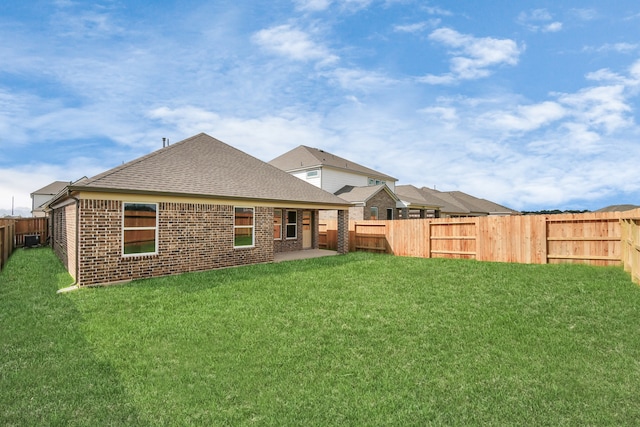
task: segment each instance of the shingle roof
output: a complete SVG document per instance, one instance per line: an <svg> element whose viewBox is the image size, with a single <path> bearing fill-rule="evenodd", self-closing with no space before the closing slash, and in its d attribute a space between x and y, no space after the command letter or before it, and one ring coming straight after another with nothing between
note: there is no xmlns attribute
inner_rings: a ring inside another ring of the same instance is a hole
<svg viewBox="0 0 640 427"><path fill-rule="evenodd" d="M381 191L387 191L391 197L397 200L397 196L392 192L389 189L384 183L379 185L369 186L345 186L339 190L334 194L349 202L356 203L366 203L369 199L377 194Z"/></svg>
<svg viewBox="0 0 640 427"><path fill-rule="evenodd" d="M408 202L410 207L415 206L420 207L441 208L445 205L442 200L429 194L423 192L413 185L400 185L395 187L395 192L402 201Z"/></svg>
<svg viewBox="0 0 640 427"><path fill-rule="evenodd" d="M594 212L620 212L637 209L640 208L640 206L638 205L626 204L622 204L618 205L611 205L597 210Z"/></svg>
<svg viewBox="0 0 640 427"><path fill-rule="evenodd" d="M51 196L55 195L67 186L70 183L66 181L54 181L46 186L31 193L32 196L36 194L41 195L51 195Z"/></svg>
<svg viewBox="0 0 640 427"><path fill-rule="evenodd" d="M169 195L181 195L243 199L252 199L332 205L347 205L344 200L226 144L204 133L196 135L109 170L93 177L70 186L71 190L90 191L109 191L129 193L159 193Z"/></svg>
<svg viewBox="0 0 640 427"><path fill-rule="evenodd" d="M379 178L388 181L398 181L395 178L345 159L322 150L301 145L268 162L272 165L280 169L288 172L315 167L329 167L344 170L374 178Z"/></svg>
<svg viewBox="0 0 640 427"><path fill-rule="evenodd" d="M460 191L452 191L447 193L449 194L468 208L473 212L493 214L517 214L519 212L485 199L481 199Z"/></svg>

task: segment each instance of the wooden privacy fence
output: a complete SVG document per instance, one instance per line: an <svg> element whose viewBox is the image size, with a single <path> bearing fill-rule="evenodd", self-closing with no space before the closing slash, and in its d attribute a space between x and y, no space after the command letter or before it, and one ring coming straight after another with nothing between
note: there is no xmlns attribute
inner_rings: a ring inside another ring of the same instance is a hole
<svg viewBox="0 0 640 427"><path fill-rule="evenodd" d="M438 219L415 219L388 221L350 221L350 251L366 251L427 258L445 257L450 258L465 258L488 261L537 264L558 263L585 263L604 266L625 264L625 268L633 272L634 280L638 281L638 254L640 242L638 222L640 210L629 212L541 215L496 216ZM335 221L323 221L320 230L320 246L334 250L337 243Z"/></svg>
<svg viewBox="0 0 640 427"><path fill-rule="evenodd" d="M622 236L621 240L622 250L622 260L625 271L629 272L635 283L640 283L640 208L627 215L624 215L621 219L621 232Z"/></svg>
<svg viewBox="0 0 640 427"><path fill-rule="evenodd" d="M19 218L17 219L0 219L0 269L3 268L7 260L15 248L25 246L25 241L27 236L37 236L38 240L40 244L46 244L49 235L48 218Z"/></svg>
<svg viewBox="0 0 640 427"><path fill-rule="evenodd" d="M14 248L15 222L14 220L4 220L0 219L0 269L1 271Z"/></svg>
<svg viewBox="0 0 640 427"><path fill-rule="evenodd" d="M37 218L21 218L15 220L15 247L20 247L25 245L25 237L30 236L38 236L40 244L46 244L49 235L48 222L48 218L41 217Z"/></svg>

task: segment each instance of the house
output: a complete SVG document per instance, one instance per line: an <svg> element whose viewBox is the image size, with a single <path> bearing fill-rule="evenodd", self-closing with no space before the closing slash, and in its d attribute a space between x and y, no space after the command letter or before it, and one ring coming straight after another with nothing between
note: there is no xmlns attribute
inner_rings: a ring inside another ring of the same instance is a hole
<svg viewBox="0 0 640 427"><path fill-rule="evenodd" d="M225 267L273 261L275 253L318 247L319 233L318 224L319 212L323 210L338 210L338 253L348 252L348 203L334 195L307 183L224 143L206 134L201 133L95 176L70 184L47 204L52 213L52 247L79 286L102 284Z"/></svg>
<svg viewBox="0 0 640 427"><path fill-rule="evenodd" d="M396 217L395 211L397 199L394 192L397 179L359 164L319 149L301 145L268 162L272 165L290 174L340 197L352 203L353 207L350 211L351 219L358 220L375 218L380 219L392 219ZM335 216L335 212L325 211L322 215L322 219L330 219Z"/></svg>
<svg viewBox="0 0 640 427"><path fill-rule="evenodd" d="M33 217L43 217L46 215L43 206L53 198L57 194L67 186L70 182L62 181L55 181L40 189L35 191L30 194L32 202L32 207L31 212Z"/></svg>
<svg viewBox="0 0 640 427"><path fill-rule="evenodd" d="M362 187L386 184L392 192L395 191L395 184L397 179L322 150L305 146L299 146L270 161L270 164L320 188L334 194L345 186Z"/></svg>
<svg viewBox="0 0 640 427"><path fill-rule="evenodd" d="M437 218L441 216L441 211L445 203L442 199L433 196L412 185L397 185L396 190L397 197L400 199L402 205L400 214L402 218Z"/></svg>
<svg viewBox="0 0 640 427"><path fill-rule="evenodd" d="M393 193L385 183L372 186L357 187L346 185L334 194L353 204L349 211L349 216L350 220L390 220L397 217L397 205L400 201L394 192Z"/></svg>
<svg viewBox="0 0 640 427"><path fill-rule="evenodd" d="M410 207L414 206L419 207L421 202L425 205L438 205L437 210L426 209L426 216L443 217L460 217L477 216L500 215L518 215L521 213L485 199L481 199L460 191L454 191L444 192L424 187L420 188L410 185L402 185L396 187L396 193L400 199ZM424 217L417 214L412 208L410 211L410 217Z"/></svg>

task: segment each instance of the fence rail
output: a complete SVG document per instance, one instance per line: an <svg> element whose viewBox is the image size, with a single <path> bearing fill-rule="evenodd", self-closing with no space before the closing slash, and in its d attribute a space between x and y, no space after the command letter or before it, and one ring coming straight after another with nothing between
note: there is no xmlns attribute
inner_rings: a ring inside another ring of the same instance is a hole
<svg viewBox="0 0 640 427"><path fill-rule="evenodd" d="M482 261L508 262L534 264L583 263L602 266L621 265L632 274L632 279L640 284L640 210L625 212L548 215L532 215L431 219L414 219L390 221L350 221L350 251L366 251L427 258L443 257L476 259ZM320 232L321 247L335 249L337 242L335 221L322 221Z"/></svg>

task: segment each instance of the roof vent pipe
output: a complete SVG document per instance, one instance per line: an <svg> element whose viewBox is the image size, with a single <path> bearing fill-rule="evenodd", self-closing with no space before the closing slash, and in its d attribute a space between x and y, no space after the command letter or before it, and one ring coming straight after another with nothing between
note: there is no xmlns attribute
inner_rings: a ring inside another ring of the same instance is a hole
<svg viewBox="0 0 640 427"><path fill-rule="evenodd" d="M164 136L162 139L163 144L163 148L167 147L166 146L166 139Z"/></svg>

